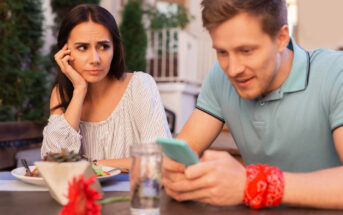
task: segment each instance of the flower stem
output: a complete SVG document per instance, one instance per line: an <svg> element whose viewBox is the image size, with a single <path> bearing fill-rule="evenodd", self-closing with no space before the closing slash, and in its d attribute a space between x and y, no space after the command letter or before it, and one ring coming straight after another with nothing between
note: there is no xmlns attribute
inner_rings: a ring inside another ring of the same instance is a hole
<svg viewBox="0 0 343 215"><path fill-rule="evenodd" d="M118 202L129 201L130 199L130 197L128 196L124 196L122 197L111 197L97 201L98 204L106 204L114 202Z"/></svg>

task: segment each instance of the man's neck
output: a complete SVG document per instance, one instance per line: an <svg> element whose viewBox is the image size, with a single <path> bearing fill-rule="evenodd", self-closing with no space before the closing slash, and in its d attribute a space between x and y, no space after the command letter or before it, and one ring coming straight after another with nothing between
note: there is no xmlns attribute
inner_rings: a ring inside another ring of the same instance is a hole
<svg viewBox="0 0 343 215"><path fill-rule="evenodd" d="M291 71L293 60L294 52L287 48L280 54L280 64L277 72L275 77L273 81L274 82L269 91L264 94L263 97L269 94L270 92L275 90L281 87L288 77Z"/></svg>

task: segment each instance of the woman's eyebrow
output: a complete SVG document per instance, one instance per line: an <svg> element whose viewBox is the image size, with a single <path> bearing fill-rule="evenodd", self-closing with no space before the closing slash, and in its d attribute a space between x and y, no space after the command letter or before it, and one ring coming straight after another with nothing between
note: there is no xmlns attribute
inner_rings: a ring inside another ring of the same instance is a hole
<svg viewBox="0 0 343 215"><path fill-rule="evenodd" d="M107 44L112 42L109 40L101 40L103 41L99 41L96 43L101 44Z"/></svg>
<svg viewBox="0 0 343 215"><path fill-rule="evenodd" d="M90 43L84 42L75 42L74 45L88 45Z"/></svg>

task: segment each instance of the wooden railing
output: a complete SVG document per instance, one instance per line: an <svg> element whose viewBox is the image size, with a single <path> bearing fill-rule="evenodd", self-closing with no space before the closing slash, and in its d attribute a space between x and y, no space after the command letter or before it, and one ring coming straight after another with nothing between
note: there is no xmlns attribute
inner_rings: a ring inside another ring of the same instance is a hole
<svg viewBox="0 0 343 215"><path fill-rule="evenodd" d="M196 38L185 31L175 28L165 29L157 31L148 31L147 36L148 36L147 61L147 67L146 71L154 77L157 82L184 82L199 85L202 80L198 72L198 61L197 50L198 46Z"/></svg>

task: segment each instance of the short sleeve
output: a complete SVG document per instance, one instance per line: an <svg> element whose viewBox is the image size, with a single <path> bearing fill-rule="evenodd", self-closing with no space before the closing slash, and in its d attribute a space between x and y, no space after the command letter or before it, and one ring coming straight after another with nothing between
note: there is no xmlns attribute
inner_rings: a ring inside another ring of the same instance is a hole
<svg viewBox="0 0 343 215"><path fill-rule="evenodd" d="M330 102L329 100L330 106L330 110L329 108L330 113L329 117L332 131L341 126L343 126L343 68L338 72L337 72L334 78L334 82L331 89L330 90Z"/></svg>
<svg viewBox="0 0 343 215"><path fill-rule="evenodd" d="M135 122L138 129L139 130L140 140L141 143L148 143L155 142L156 138L161 137L171 137L171 135L167 121L164 108L158 89L154 80L149 74L144 73L140 72L136 72L137 78L135 82L133 96L134 94L134 112Z"/></svg>
<svg viewBox="0 0 343 215"><path fill-rule="evenodd" d="M201 91L197 100L196 108L209 114L223 122L224 122L224 119L223 114L221 108L220 100L220 96L221 90L220 91L222 81L218 80L219 79L225 78L226 80L226 77L219 65L219 63L216 63L211 70L207 76L203 84L202 85Z"/></svg>

